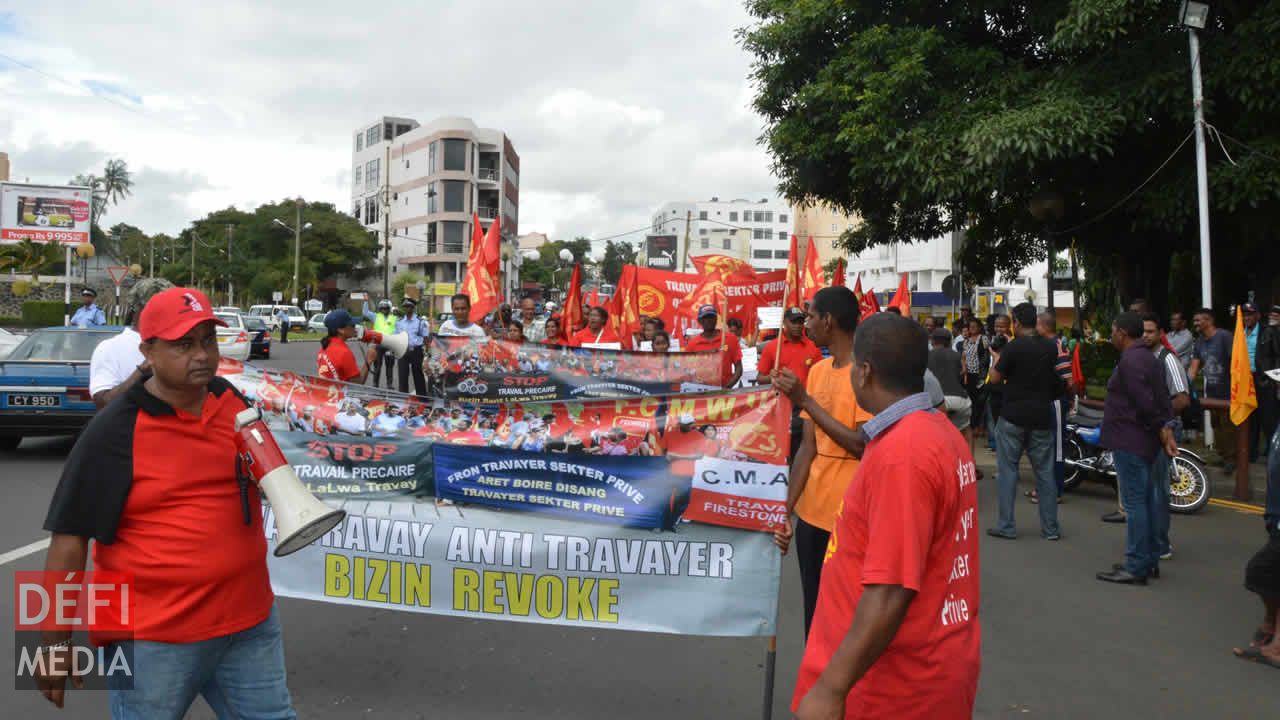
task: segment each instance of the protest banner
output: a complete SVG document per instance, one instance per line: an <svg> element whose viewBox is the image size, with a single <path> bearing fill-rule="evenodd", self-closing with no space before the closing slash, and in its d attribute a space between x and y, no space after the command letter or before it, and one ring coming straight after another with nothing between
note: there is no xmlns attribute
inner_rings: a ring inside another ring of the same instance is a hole
<svg viewBox="0 0 1280 720"><path fill-rule="evenodd" d="M579 348L551 345L437 336L431 339L425 370L446 398L469 403L486 404L625 397L672 394L684 382L709 380L718 377L720 361L716 353L683 353L671 355L622 351L615 348Z"/></svg>
<svg viewBox="0 0 1280 720"><path fill-rule="evenodd" d="M688 508L682 516L687 520L759 531L771 531L785 523L787 517L786 502L788 483L788 468L784 465L738 462L709 457L696 461Z"/></svg>
<svg viewBox="0 0 1280 720"><path fill-rule="evenodd" d="M434 448L434 468L437 497L463 503L636 528L672 529L683 505L677 496L688 497L689 479L671 475L669 462L661 457L641 457L557 454L553 455L495 448L472 448L441 443Z"/></svg>
<svg viewBox="0 0 1280 720"><path fill-rule="evenodd" d="M315 543L283 559L267 554L273 588L278 595L339 604L451 616L581 627L710 636L768 636L775 633L781 558L769 535L694 523L682 524L679 533L662 533L473 507L464 509L419 501L373 502L347 501L338 505L348 512L345 521ZM264 523L270 548L274 549L274 520L268 507Z"/></svg>
<svg viewBox="0 0 1280 720"><path fill-rule="evenodd" d="M414 439L350 437L340 435L320 436L313 433L272 431L274 437L303 484L311 493L321 497L359 497L363 499L378 499L402 496L430 496L434 489L431 455L432 443Z"/></svg>
<svg viewBox="0 0 1280 720"><path fill-rule="evenodd" d="M680 309L689 296L697 290L704 278L697 274L672 272L649 268L638 268L636 274L639 314L662 319L669 333L682 336L687 328L697 326ZM785 269L756 274L751 276L740 272L725 278L726 311L729 318L738 318L744 322L744 334L751 335L756 331L757 307L781 306L785 283Z"/></svg>

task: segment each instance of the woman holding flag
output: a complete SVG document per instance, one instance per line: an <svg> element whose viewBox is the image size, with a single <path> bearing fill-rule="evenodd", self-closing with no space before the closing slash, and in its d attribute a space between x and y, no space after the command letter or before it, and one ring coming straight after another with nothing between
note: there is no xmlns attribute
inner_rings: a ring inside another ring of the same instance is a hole
<svg viewBox="0 0 1280 720"><path fill-rule="evenodd" d="M573 335L567 344L576 347L580 347L585 344L620 343L618 337L608 325L608 312L604 307L591 307L587 315L587 326Z"/></svg>

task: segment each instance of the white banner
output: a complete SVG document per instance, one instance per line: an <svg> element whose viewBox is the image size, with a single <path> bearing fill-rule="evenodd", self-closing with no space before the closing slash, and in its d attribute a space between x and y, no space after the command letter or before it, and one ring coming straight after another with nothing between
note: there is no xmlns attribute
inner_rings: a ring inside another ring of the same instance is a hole
<svg viewBox="0 0 1280 720"><path fill-rule="evenodd" d="M50 243L73 245L90 241L90 230L92 195L90 188L69 186L48 186L8 183L0 183L0 244L15 244L25 240L43 244Z"/></svg>
<svg viewBox="0 0 1280 720"><path fill-rule="evenodd" d="M785 502L787 495L789 476L787 466L740 462L704 456L696 462L691 488L690 503L683 517L698 522L761 531L772 531L786 520Z"/></svg>

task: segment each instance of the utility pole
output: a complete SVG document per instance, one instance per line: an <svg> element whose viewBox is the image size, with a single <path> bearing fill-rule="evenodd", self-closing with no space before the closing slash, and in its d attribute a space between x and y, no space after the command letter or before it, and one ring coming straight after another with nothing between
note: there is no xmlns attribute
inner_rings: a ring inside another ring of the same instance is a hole
<svg viewBox="0 0 1280 720"><path fill-rule="evenodd" d="M154 236L149 236L149 268L148 273L149 277L154 278Z"/></svg>
<svg viewBox="0 0 1280 720"><path fill-rule="evenodd" d="M195 268L196 246L196 234L193 229L191 232L191 257L190 280L190 287L195 287Z"/></svg>
<svg viewBox="0 0 1280 720"><path fill-rule="evenodd" d="M389 139L386 146L383 173L384 186L381 195L381 206L383 217L384 271L384 299L390 299L390 268L389 257L391 246L389 223L390 209L390 157L391 144Z"/></svg>
<svg viewBox="0 0 1280 720"><path fill-rule="evenodd" d="M234 228L232 224L226 224L227 244L227 304L235 306L234 297L234 289L232 277L232 240Z"/></svg>
<svg viewBox="0 0 1280 720"><path fill-rule="evenodd" d="M300 235L302 227L301 218L301 214L304 202L299 197L296 201L296 216L294 228L295 234L295 259L293 277L293 288L292 305L298 305L299 285L300 245Z"/></svg>
<svg viewBox="0 0 1280 720"><path fill-rule="evenodd" d="M1193 27L1188 27L1192 72L1192 80L1196 145L1198 205L1201 264L1201 305L1212 309L1211 254L1209 216L1209 205L1206 148L1204 135L1203 94L1200 64L1200 52L1197 33Z"/></svg>
<svg viewBox="0 0 1280 720"><path fill-rule="evenodd" d="M690 243L690 232L692 212L691 210L686 213L686 228L684 236L685 252L682 257L681 266L681 272L686 272L691 250Z"/></svg>

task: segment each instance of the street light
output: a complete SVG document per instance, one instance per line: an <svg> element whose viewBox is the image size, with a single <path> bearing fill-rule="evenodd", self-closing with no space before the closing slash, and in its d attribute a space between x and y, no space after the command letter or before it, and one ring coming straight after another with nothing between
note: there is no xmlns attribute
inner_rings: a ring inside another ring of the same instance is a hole
<svg viewBox="0 0 1280 720"><path fill-rule="evenodd" d="M1204 134L1203 101L1200 54L1197 32L1206 28L1209 10L1208 3L1184 1L1180 7L1179 21L1188 31L1192 80L1194 118L1196 141L1199 227L1201 262L1201 303L1203 307L1212 308L1211 259L1209 220L1207 165Z"/></svg>
<svg viewBox="0 0 1280 720"><path fill-rule="evenodd" d="M296 224L291 226L279 219L273 219L273 223L282 227L293 231L295 235L295 258L292 285L292 304L297 305L299 301L298 297L299 287L300 243L301 231L312 228L312 223L308 222L304 225L301 221L301 212L304 202L299 199L296 203Z"/></svg>

